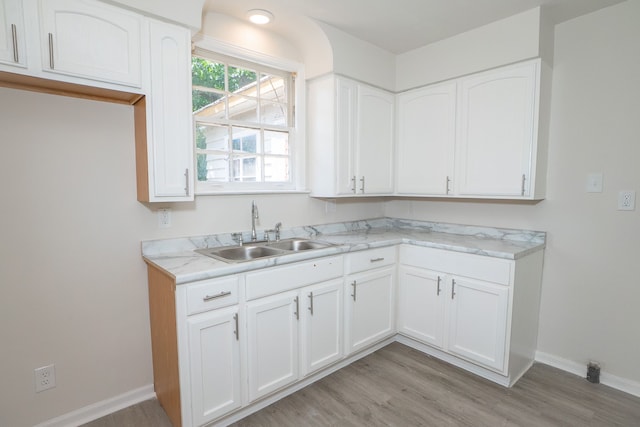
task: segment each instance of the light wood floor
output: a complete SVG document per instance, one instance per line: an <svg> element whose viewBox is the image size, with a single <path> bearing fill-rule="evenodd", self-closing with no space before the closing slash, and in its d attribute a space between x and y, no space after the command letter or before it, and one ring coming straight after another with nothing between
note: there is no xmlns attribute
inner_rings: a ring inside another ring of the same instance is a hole
<svg viewBox="0 0 640 427"><path fill-rule="evenodd" d="M615 426L640 427L640 399L600 384L591 384L584 379L542 364L535 364L513 388L507 389L397 343L394 343L378 351L240 421L235 427L368 426L536 426ZM171 425L157 402L152 400L110 415L85 425L85 427L163 427Z"/></svg>

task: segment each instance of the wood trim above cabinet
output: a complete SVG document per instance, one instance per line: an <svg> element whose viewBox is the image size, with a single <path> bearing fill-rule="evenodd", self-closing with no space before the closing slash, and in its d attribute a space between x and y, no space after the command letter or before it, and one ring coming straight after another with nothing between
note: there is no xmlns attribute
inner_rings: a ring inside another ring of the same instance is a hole
<svg viewBox="0 0 640 427"><path fill-rule="evenodd" d="M106 102L130 105L136 104L144 95L139 93L135 93L102 88L40 78L31 76L0 71L0 87L5 87L9 88L78 98Z"/></svg>

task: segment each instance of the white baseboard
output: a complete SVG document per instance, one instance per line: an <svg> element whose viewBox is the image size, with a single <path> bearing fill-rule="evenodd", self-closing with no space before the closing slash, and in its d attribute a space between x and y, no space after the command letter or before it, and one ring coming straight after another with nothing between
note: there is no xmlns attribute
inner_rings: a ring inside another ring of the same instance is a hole
<svg viewBox="0 0 640 427"><path fill-rule="evenodd" d="M586 377L587 369L586 364L582 364L550 354L537 351L535 355L536 362L543 363L574 374L584 378ZM630 380L601 371L600 376L600 383L611 387L635 396L640 397L640 382Z"/></svg>
<svg viewBox="0 0 640 427"><path fill-rule="evenodd" d="M98 402L36 425L35 427L75 427L89 422L122 409L156 397L153 384L151 384L125 393L115 397Z"/></svg>

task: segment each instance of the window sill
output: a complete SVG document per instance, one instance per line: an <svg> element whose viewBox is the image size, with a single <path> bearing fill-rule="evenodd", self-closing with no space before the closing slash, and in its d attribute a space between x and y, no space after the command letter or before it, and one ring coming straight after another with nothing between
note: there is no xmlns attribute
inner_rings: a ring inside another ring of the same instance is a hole
<svg viewBox="0 0 640 427"><path fill-rule="evenodd" d="M252 189L248 189L244 190L227 190L205 191L196 191L195 196L206 196L229 195L244 195L267 194L310 194L310 190L281 189L270 189L266 190Z"/></svg>

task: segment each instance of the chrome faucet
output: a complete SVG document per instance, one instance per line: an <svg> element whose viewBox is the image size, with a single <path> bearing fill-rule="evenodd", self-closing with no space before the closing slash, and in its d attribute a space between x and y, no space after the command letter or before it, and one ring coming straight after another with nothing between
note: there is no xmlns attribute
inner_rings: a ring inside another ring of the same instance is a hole
<svg viewBox="0 0 640 427"><path fill-rule="evenodd" d="M256 220L260 219L259 218L259 215L257 205L255 201L256 200L252 201L252 206L251 215L252 219L251 240L253 242L257 241L256 224Z"/></svg>
<svg viewBox="0 0 640 427"><path fill-rule="evenodd" d="M282 224L283 223L279 222L275 225L275 237L276 241L279 241L280 239L280 231Z"/></svg>

